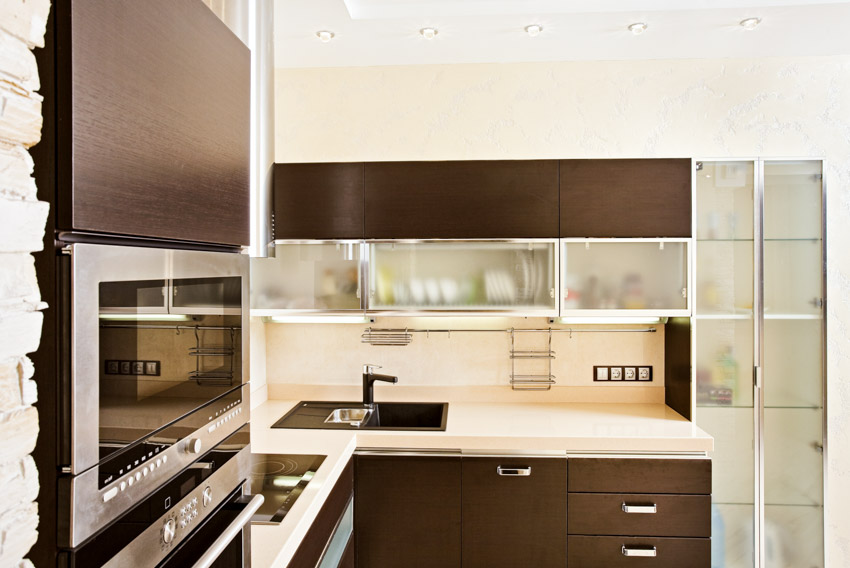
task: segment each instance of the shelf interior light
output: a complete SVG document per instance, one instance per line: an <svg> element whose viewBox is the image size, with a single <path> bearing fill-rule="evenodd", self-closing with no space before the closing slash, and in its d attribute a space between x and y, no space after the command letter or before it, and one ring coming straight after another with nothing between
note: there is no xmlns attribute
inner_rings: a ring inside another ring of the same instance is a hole
<svg viewBox="0 0 850 568"><path fill-rule="evenodd" d="M437 29L429 27L425 27L420 29L420 34L426 39L431 40L435 38L439 33Z"/></svg>
<svg viewBox="0 0 850 568"><path fill-rule="evenodd" d="M645 32L648 27L646 23L642 22L637 22L628 26L628 30L632 32L635 35L639 35Z"/></svg>
<svg viewBox="0 0 850 568"><path fill-rule="evenodd" d="M626 325L630 324L641 325L653 325L665 323L667 318L652 316L578 316L574 317L564 317L555 319L555 322L563 324L573 324L577 325L581 324L590 325L604 325L621 324Z"/></svg>
<svg viewBox="0 0 850 568"><path fill-rule="evenodd" d="M99 319L107 321L190 321L190 316L179 314L152 314L154 313L132 314L99 314Z"/></svg>
<svg viewBox="0 0 850 568"><path fill-rule="evenodd" d="M363 316L350 316L340 315L336 316L326 315L293 315L289 316L267 316L263 318L266 323L280 323L303 324L317 323L328 324L366 324L374 322L374 318Z"/></svg>

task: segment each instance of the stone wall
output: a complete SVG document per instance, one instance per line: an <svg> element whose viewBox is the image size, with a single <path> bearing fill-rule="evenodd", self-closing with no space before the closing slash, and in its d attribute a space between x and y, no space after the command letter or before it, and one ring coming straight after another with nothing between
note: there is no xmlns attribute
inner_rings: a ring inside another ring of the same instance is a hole
<svg viewBox="0 0 850 568"><path fill-rule="evenodd" d="M35 183L32 177L33 162L27 150L40 140L42 120L38 70L31 48L43 45L50 0L0 0L0 485L3 489L3 497L0 501L0 566L32 566L25 557L37 538L38 512L35 501L38 491L38 475L31 454L38 434L38 415L33 406L37 395L33 377L35 370L27 354L36 350L40 338L43 308L31 252L41 250L48 205L37 200Z"/></svg>

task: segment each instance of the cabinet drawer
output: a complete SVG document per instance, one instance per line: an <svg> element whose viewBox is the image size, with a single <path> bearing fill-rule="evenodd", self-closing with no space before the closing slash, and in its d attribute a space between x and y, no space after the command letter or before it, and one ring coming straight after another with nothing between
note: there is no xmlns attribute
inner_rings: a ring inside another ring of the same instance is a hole
<svg viewBox="0 0 850 568"><path fill-rule="evenodd" d="M707 495L612 494L570 493L568 500L568 534L583 535L627 535L681 537L711 537L711 498Z"/></svg>
<svg viewBox="0 0 850 568"><path fill-rule="evenodd" d="M569 492L610 493L648 493L709 495L711 491L711 460L707 459L610 458L570 458L569 463Z"/></svg>
<svg viewBox="0 0 850 568"><path fill-rule="evenodd" d="M463 521L462 554L464 568L511 568L521 566L533 566L537 568L563 568L566 562L567 507L566 476L566 460L562 458L526 458L513 456L501 458L462 458L462 517Z"/></svg>
<svg viewBox="0 0 850 568"><path fill-rule="evenodd" d="M576 568L709 568L711 563L711 552L710 539L688 538L644 538L597 536L570 536L568 540L568 567ZM636 556L625 554L654 554L654 556Z"/></svg>

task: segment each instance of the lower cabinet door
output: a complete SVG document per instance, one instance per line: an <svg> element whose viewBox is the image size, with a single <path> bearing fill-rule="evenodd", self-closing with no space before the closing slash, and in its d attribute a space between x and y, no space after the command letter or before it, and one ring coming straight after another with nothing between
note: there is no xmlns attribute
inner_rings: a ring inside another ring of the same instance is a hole
<svg viewBox="0 0 850 568"><path fill-rule="evenodd" d="M711 553L710 538L659 538L596 536L569 536L568 548L569 552L568 568L711 568Z"/></svg>
<svg viewBox="0 0 850 568"><path fill-rule="evenodd" d="M542 458L526 459L515 457L501 458L463 458L463 568L513 568L524 567L545 568L566 566L567 544L567 460L559 458Z"/></svg>
<svg viewBox="0 0 850 568"><path fill-rule="evenodd" d="M461 457L377 456L355 456L355 551L358 568L456 568L461 566Z"/></svg>

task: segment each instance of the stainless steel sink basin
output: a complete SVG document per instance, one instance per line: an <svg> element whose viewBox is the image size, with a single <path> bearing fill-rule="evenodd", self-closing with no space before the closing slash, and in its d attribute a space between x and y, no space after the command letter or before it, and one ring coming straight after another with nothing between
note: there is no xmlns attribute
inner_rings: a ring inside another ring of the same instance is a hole
<svg viewBox="0 0 850 568"><path fill-rule="evenodd" d="M372 408L339 408L333 410L324 421L324 423L340 424L344 423L354 427L359 427L370 418L373 412Z"/></svg>
<svg viewBox="0 0 850 568"><path fill-rule="evenodd" d="M369 408L359 402L302 401L271 427L276 428L325 429L347 429L354 428L368 430L445 431L448 412L448 403L420 403L380 402Z"/></svg>

